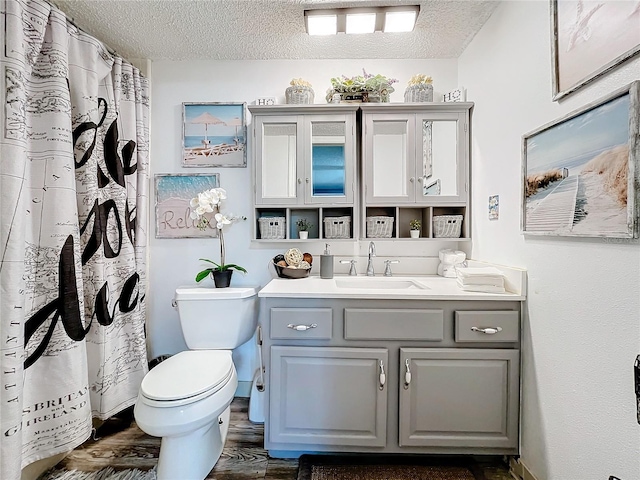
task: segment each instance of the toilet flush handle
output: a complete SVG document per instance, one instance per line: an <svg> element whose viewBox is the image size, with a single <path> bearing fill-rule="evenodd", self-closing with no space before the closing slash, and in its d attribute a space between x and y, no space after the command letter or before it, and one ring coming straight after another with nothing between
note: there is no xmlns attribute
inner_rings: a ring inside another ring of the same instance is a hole
<svg viewBox="0 0 640 480"><path fill-rule="evenodd" d="M172 299L171 304L171 305L173 308L177 308L177 303L175 299Z"/></svg>

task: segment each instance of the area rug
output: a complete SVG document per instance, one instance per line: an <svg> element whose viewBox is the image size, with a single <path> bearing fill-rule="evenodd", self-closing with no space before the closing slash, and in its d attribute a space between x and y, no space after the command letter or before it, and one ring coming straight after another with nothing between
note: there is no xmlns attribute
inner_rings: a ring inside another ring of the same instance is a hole
<svg viewBox="0 0 640 480"><path fill-rule="evenodd" d="M50 470L44 473L38 480L156 480L156 472L155 468L147 471L137 469L115 470L109 466L100 470L91 472L85 472L74 470Z"/></svg>
<svg viewBox="0 0 640 480"><path fill-rule="evenodd" d="M486 480L480 467L471 459L458 459L425 457L406 455L375 455L302 455L300 460L297 480Z"/></svg>

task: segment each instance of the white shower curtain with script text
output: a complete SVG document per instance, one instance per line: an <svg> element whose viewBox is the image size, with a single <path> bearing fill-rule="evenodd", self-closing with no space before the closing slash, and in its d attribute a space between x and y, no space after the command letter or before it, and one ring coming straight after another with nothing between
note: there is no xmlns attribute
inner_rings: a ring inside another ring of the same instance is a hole
<svg viewBox="0 0 640 480"><path fill-rule="evenodd" d="M4 480L20 479L20 469L38 459L71 450L89 437L93 417L104 419L133 404L147 367L144 331L146 274L145 254L148 207L148 83L135 67L110 54L100 42L70 24L63 13L42 0L2 0L2 22L0 138L0 297L0 418L2 442L0 477Z"/></svg>

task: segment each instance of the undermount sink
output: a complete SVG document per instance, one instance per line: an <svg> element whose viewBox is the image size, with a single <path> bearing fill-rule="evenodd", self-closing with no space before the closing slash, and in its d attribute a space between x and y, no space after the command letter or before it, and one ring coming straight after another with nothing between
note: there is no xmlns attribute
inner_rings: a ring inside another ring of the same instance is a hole
<svg viewBox="0 0 640 480"><path fill-rule="evenodd" d="M380 290L399 289L427 289L429 288L412 280L389 277L376 278L378 277L356 277L354 278L336 278L335 283L338 288L374 289Z"/></svg>

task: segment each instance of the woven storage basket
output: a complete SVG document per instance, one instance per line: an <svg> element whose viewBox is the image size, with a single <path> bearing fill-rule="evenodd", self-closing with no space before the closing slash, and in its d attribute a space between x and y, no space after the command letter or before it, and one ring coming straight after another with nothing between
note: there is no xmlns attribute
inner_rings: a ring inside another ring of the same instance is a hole
<svg viewBox="0 0 640 480"><path fill-rule="evenodd" d="M314 92L311 87L301 86L291 86L286 89L285 93L286 103L289 104L314 104Z"/></svg>
<svg viewBox="0 0 640 480"><path fill-rule="evenodd" d="M366 218L366 229L368 238L391 238L392 234L394 218L389 216L371 216Z"/></svg>
<svg viewBox="0 0 640 480"><path fill-rule="evenodd" d="M285 239L285 229L286 221L285 217L262 217L258 219L261 239Z"/></svg>
<svg viewBox="0 0 640 480"><path fill-rule="evenodd" d="M463 217L462 215L442 215L442 216L433 216L434 232L434 237L439 238L459 238L461 234L461 229Z"/></svg>
<svg viewBox="0 0 640 480"><path fill-rule="evenodd" d="M421 102L433 102L433 85L429 84L420 84L418 85L414 85L407 87L404 93L404 100L406 103Z"/></svg>
<svg viewBox="0 0 640 480"><path fill-rule="evenodd" d="M350 234L351 216L342 216L338 217L324 217L324 237L328 239L343 239L350 238Z"/></svg>

